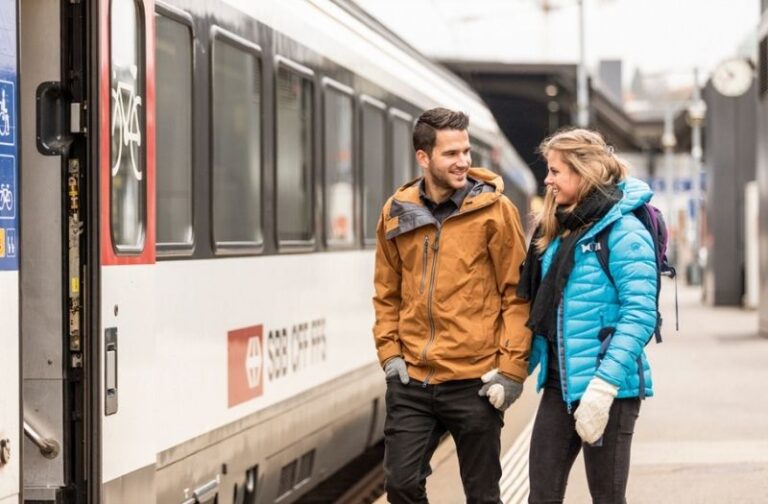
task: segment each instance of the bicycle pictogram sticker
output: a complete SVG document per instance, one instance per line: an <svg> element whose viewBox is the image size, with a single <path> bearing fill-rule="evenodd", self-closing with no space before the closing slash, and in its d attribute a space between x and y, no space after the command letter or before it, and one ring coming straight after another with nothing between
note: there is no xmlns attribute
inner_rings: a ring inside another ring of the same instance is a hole
<svg viewBox="0 0 768 504"><path fill-rule="evenodd" d="M8 107L8 100L6 97L6 90L2 89L0 92L0 136L10 136L10 113Z"/></svg>
<svg viewBox="0 0 768 504"><path fill-rule="evenodd" d="M12 212L13 210L14 201L13 192L10 187L10 184L0 184L0 211L7 211Z"/></svg>
<svg viewBox="0 0 768 504"><path fill-rule="evenodd" d="M121 167L125 148L128 152L131 169L136 180L142 180L143 175L137 163L142 140L142 136L139 109L142 104L142 96L137 96L133 85L118 80L115 87L111 91L113 109L111 125L111 133L113 141L113 165L111 171L112 178L118 175Z"/></svg>
<svg viewBox="0 0 768 504"><path fill-rule="evenodd" d="M14 120L15 108L14 104L15 100L14 83L9 81L0 80L0 144L5 145L15 145Z"/></svg>

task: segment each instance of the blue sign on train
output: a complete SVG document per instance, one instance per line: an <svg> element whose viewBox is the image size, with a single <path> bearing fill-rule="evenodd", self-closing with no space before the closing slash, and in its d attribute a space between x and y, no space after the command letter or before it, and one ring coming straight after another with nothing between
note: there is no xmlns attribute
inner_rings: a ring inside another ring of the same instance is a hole
<svg viewBox="0 0 768 504"><path fill-rule="evenodd" d="M0 0L0 270L18 270L18 259L19 251L18 232L19 214L17 210L19 198L18 185L18 145L19 141L17 127L18 56L17 45L17 2L13 0Z"/></svg>
<svg viewBox="0 0 768 504"><path fill-rule="evenodd" d="M16 176L15 157L5 154L0 154L0 220L15 219L16 213L15 195L16 193Z"/></svg>
<svg viewBox="0 0 768 504"><path fill-rule="evenodd" d="M13 83L8 81L0 80L0 145L16 146L15 132L15 87Z"/></svg>

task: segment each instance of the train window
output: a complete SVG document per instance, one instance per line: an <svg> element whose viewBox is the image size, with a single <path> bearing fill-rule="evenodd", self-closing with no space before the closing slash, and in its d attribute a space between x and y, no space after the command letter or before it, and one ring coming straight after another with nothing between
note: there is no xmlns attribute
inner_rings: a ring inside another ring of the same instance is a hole
<svg viewBox="0 0 768 504"><path fill-rule="evenodd" d="M137 3L133 0L114 0L111 4L110 82L111 94L110 126L111 136L110 156L111 176L110 216L112 240L118 252L136 253L143 249L146 222L146 194L144 132L144 73L142 57L143 43L143 29Z"/></svg>
<svg viewBox="0 0 768 504"><path fill-rule="evenodd" d="M278 57L276 97L276 135L277 149L276 153L277 215L277 233L281 245L286 245L309 242L314 238L313 213L313 84L310 70Z"/></svg>
<svg viewBox="0 0 768 504"><path fill-rule="evenodd" d="M212 139L213 229L214 239L218 248L239 247L252 247L263 243L261 199L262 179L261 83L262 73L260 61L256 54L259 48L248 46L247 42L225 36L220 31L213 41Z"/></svg>
<svg viewBox="0 0 768 504"><path fill-rule="evenodd" d="M409 115L393 109L391 111L392 123L392 155L393 191L403 185L414 177L414 161L415 157L412 146L412 124L413 118Z"/></svg>
<svg viewBox="0 0 768 504"><path fill-rule="evenodd" d="M278 492L278 497L286 494L292 490L296 482L298 460L294 459L294 460L282 467L280 476Z"/></svg>
<svg viewBox="0 0 768 504"><path fill-rule="evenodd" d="M325 150L324 177L326 246L350 246L355 244L354 209L353 131L353 90L345 86L333 84L326 81L325 96Z"/></svg>
<svg viewBox="0 0 768 504"><path fill-rule="evenodd" d="M299 484L307 480L311 477L314 468L315 450L316 449L312 449L301 456L299 460L298 470L297 475L297 481Z"/></svg>
<svg viewBox="0 0 768 504"><path fill-rule="evenodd" d="M366 244L374 244L376 235L376 225L384 203L384 191L388 187L385 169L385 152L384 145L386 120L384 104L372 98L364 97L362 101L362 125L363 201L363 231Z"/></svg>
<svg viewBox="0 0 768 504"><path fill-rule="evenodd" d="M488 149L484 146L474 141L471 141L471 165L477 167L481 167L489 169L493 168L489 165L490 161L490 153Z"/></svg>
<svg viewBox="0 0 768 504"><path fill-rule="evenodd" d="M158 14L156 21L156 162L157 239L158 248L188 248L193 241L192 220L192 34L189 26Z"/></svg>

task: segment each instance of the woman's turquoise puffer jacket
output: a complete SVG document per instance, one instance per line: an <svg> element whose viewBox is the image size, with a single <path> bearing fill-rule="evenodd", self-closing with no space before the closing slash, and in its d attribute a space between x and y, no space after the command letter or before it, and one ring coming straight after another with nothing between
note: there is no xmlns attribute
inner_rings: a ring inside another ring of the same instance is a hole
<svg viewBox="0 0 768 504"><path fill-rule="evenodd" d="M623 198L581 238L575 248L574 266L566 285L562 302L558 308L558 352L563 398L569 407L582 396L589 382L595 375L619 387L618 398L640 396L641 372L645 396L653 395L651 372L643 350L656 328L657 312L656 298L657 280L655 252L651 236L642 224L631 212L651 199L653 193L647 184L635 178L629 177L618 185L623 190ZM537 391L545 385L548 363L547 341L543 336L535 335L529 363L529 373L533 372L537 365L541 365L537 383ZM603 270L596 254L588 245L595 242L597 233L612 224L608 237L609 253L609 268L615 281L615 287ZM548 271L560 243L558 238L548 246L541 258L542 276ZM602 360L598 363L601 344L598 335L604 327L614 327L615 331Z"/></svg>

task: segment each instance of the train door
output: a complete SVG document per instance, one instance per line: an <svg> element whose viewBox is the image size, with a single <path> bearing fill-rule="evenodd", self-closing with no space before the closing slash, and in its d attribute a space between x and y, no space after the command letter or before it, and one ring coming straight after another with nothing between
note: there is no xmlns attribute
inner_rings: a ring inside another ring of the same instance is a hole
<svg viewBox="0 0 768 504"><path fill-rule="evenodd" d="M23 502L43 503L154 502L155 448L153 434L153 375L153 302L152 267L154 263L154 175L153 2L149 0L25 0L20 3L21 84L20 113L26 120L22 123L21 209L20 256L21 364L24 442L21 472Z"/></svg>
<svg viewBox="0 0 768 504"><path fill-rule="evenodd" d="M18 502L20 490L20 462L19 450L21 438L20 419L20 353L18 319L19 315L18 228L19 216L18 169L19 153L18 112L17 7L16 0L0 0L0 102L0 504L9 504Z"/></svg>
<svg viewBox="0 0 768 504"><path fill-rule="evenodd" d="M23 502L79 503L96 502L98 493L99 423L93 420L99 402L92 382L100 363L94 357L97 343L87 325L93 292L98 292L97 285L86 276L93 268L88 249L93 225L88 213L93 206L86 192L92 157L89 151L93 139L89 129L89 78L88 3L53 0L25 0L20 3L20 103L22 150L20 169L20 250L27 252L20 255L20 329L22 344L21 374L22 382L23 447L21 473Z"/></svg>
<svg viewBox="0 0 768 504"><path fill-rule="evenodd" d="M154 0L96 0L98 16L98 49L96 69L98 144L92 146L97 156L90 181L97 184L98 213L92 214L98 224L99 276L99 293L94 297L93 326L98 332L99 387L101 443L101 503L155 502L156 444L154 415L156 402L164 400L157 393L155 378L155 341L154 310L158 309L154 285L155 239L154 6Z"/></svg>
<svg viewBox="0 0 768 504"><path fill-rule="evenodd" d="M68 224L65 209L80 203L76 193L79 183L77 176L72 187L73 197L67 198L67 173L70 168L79 172L84 142L79 126L74 128L64 120L72 114L73 122L79 119L83 88L64 64L71 45L67 40L75 27L62 21L75 12L59 0L25 0L20 3L20 107L22 147L19 173L20 187L20 328L22 344L21 364L23 416L22 489L24 502L65 502L85 501L82 492L86 477L83 464L84 412L83 347L79 327L81 310L70 312L70 295L79 293L79 285L70 283L66 277L71 273L79 279L80 261L73 255L74 264L69 268L70 241L67 234L73 232L72 251L78 251L78 221ZM73 129L79 138L73 142Z"/></svg>

